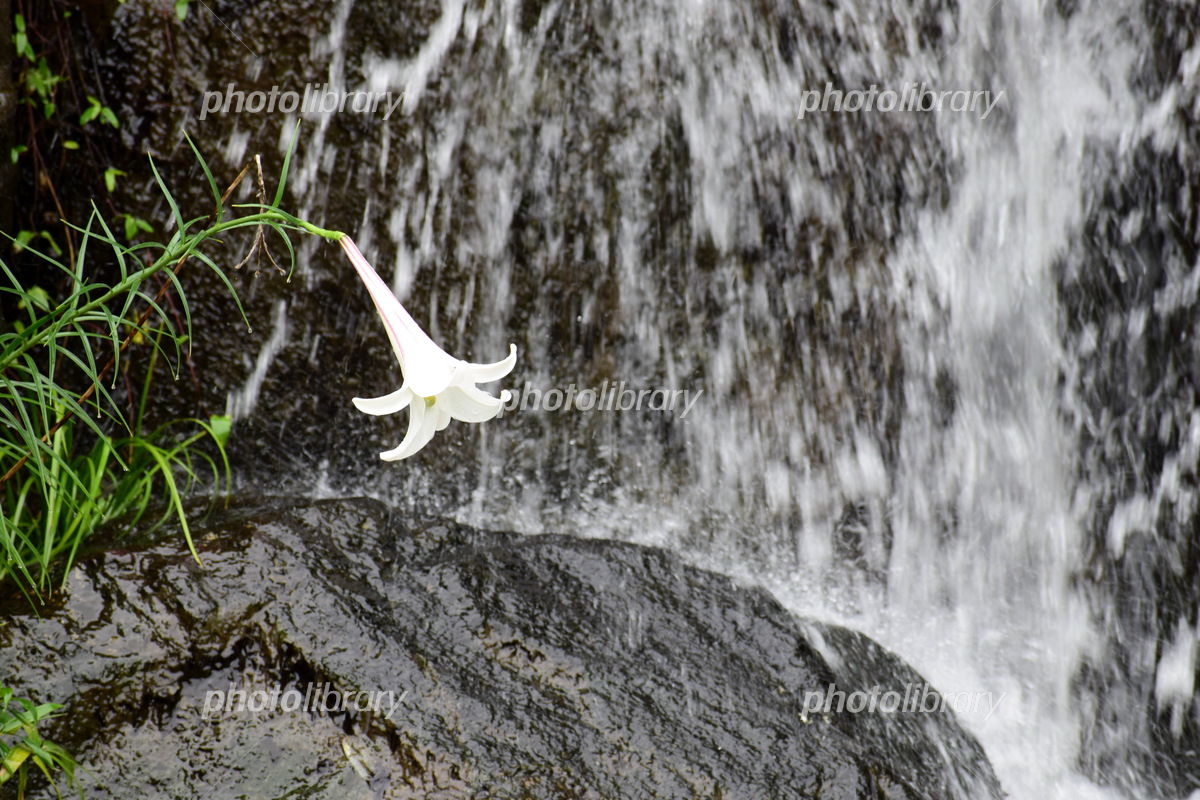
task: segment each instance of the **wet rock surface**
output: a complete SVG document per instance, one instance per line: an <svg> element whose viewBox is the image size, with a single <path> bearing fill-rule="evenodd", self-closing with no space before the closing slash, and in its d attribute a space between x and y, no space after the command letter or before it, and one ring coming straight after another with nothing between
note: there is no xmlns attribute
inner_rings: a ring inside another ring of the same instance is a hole
<svg viewBox="0 0 1200 800"><path fill-rule="evenodd" d="M846 692L921 682L920 676L860 634L793 617L765 592L686 565L668 552L608 541L484 532L443 521L413 522L376 501L279 501L223 511L196 534L205 567L198 567L177 538L86 558L69 574L66 590L38 616L11 596L2 611L11 624L0 630L0 677L26 696L67 700L66 713L46 732L79 755L96 781L117 797L744 797L903 798L999 797L999 786L978 744L947 714L806 712L804 696L832 685Z"/></svg>

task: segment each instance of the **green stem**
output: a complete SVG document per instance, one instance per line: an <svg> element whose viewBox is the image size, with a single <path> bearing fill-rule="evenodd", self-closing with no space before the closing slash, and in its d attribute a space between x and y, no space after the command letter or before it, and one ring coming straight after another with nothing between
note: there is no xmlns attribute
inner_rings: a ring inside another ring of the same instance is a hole
<svg viewBox="0 0 1200 800"><path fill-rule="evenodd" d="M231 230L270 223L319 236L334 241L340 240L345 234L341 232L322 228L275 209L218 223L189 236L181 238L172 246L168 246L152 265L131 274L88 302L79 305L79 295L74 295L45 317L35 334L24 339L18 347L0 355L0 373L26 353L52 340L63 327L83 316L106 305L114 299L136 289L139 285L193 252L205 241Z"/></svg>

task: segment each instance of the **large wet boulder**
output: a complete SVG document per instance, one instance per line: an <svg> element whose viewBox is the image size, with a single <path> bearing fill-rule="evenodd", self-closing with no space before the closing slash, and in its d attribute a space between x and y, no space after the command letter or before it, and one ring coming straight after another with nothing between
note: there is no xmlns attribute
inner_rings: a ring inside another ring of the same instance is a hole
<svg viewBox="0 0 1200 800"><path fill-rule="evenodd" d="M925 683L913 670L858 633L793 617L767 593L689 566L670 552L608 541L478 531L442 520L416 522L373 500L281 501L223 511L196 532L204 567L197 565L177 537L94 554L73 567L59 596L36 614L14 596L0 610L10 623L0 630L0 679L28 697L66 701L66 715L47 732L79 755L90 771L85 784L101 783L116 797L474 797L503 798L620 797L999 798L998 783L979 746L945 711L851 712L814 704L811 692L882 692Z"/></svg>

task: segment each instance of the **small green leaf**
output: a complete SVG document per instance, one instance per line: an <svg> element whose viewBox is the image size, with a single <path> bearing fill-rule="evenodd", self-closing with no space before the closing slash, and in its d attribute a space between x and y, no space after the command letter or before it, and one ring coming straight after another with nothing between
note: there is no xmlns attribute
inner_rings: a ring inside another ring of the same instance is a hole
<svg viewBox="0 0 1200 800"><path fill-rule="evenodd" d="M86 124L98 117L103 106L96 98L88 96L88 100L91 105L81 114L80 121L81 124Z"/></svg>
<svg viewBox="0 0 1200 800"><path fill-rule="evenodd" d="M63 80L62 76L53 74L44 58L39 58L36 67L27 69L25 73L25 82L31 93L44 101L50 100L55 86Z"/></svg>
<svg viewBox="0 0 1200 800"><path fill-rule="evenodd" d="M18 309L23 310L31 305L44 311L50 311L50 299L48 294L44 289L39 286L33 286L26 290L24 297L18 303Z"/></svg>
<svg viewBox="0 0 1200 800"><path fill-rule="evenodd" d="M73 140L68 139L63 141L63 145L64 149L69 150L78 150L80 146L79 143Z"/></svg>
<svg viewBox="0 0 1200 800"><path fill-rule="evenodd" d="M50 119L54 114L56 110L56 106L55 103L49 101L44 104L43 109L45 118Z"/></svg>
<svg viewBox="0 0 1200 800"><path fill-rule="evenodd" d="M27 147L23 145L11 147L10 153L11 161L15 164L18 160L20 155L27 151Z"/></svg>
<svg viewBox="0 0 1200 800"><path fill-rule="evenodd" d="M18 233L13 244L13 248L15 252L19 252L26 248L28 245L37 234L33 231L27 230L21 230Z"/></svg>
<svg viewBox="0 0 1200 800"><path fill-rule="evenodd" d="M22 14L18 14L14 15L14 21L15 29L20 33L24 33L26 30L26 24Z"/></svg>
<svg viewBox="0 0 1200 800"><path fill-rule="evenodd" d="M223 447L226 443L230 435L232 427L232 417L225 415L212 415L209 420L210 426L214 439Z"/></svg>
<svg viewBox="0 0 1200 800"><path fill-rule="evenodd" d="M186 18L188 11L188 7L190 0L176 0L174 8L178 19L182 21Z"/></svg>
<svg viewBox="0 0 1200 800"><path fill-rule="evenodd" d="M122 214L126 238L131 240L140 232L144 232L149 233L153 231L152 226L144 220L129 214Z"/></svg>
<svg viewBox="0 0 1200 800"><path fill-rule="evenodd" d="M109 107L105 106L101 108L100 113L102 121L110 125L115 128L119 128L119 122L114 112Z"/></svg>
<svg viewBox="0 0 1200 800"><path fill-rule="evenodd" d="M110 167L105 170L104 179L107 190L111 193L115 191L116 183L116 178L119 176L125 176L127 173L114 167Z"/></svg>

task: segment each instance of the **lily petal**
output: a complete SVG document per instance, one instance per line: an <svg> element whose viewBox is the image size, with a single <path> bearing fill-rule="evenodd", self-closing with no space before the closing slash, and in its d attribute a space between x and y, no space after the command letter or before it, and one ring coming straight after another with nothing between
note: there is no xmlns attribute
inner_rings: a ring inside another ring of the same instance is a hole
<svg viewBox="0 0 1200 800"><path fill-rule="evenodd" d="M500 400L474 386L466 387L453 386L444 391L437 399L437 405L442 407L455 419L470 423L478 423L492 419L500 412L502 405Z"/></svg>
<svg viewBox="0 0 1200 800"><path fill-rule="evenodd" d="M406 382L417 396L430 397L440 393L453 379L460 362L441 349L419 326L361 253L349 236L343 236L339 241L365 285L380 316L389 339L400 363ZM422 368L412 370L413 374L408 374L412 364L420 364Z"/></svg>
<svg viewBox="0 0 1200 800"><path fill-rule="evenodd" d="M439 347L419 326L371 266L349 237L342 236L339 241L366 287L379 314L404 376L401 389L379 398L353 398L354 405L365 413L379 415L410 409L409 429L399 447L380 454L384 460L393 461L409 457L423 448L437 431L445 429L453 418L468 422L481 422L495 418L512 394L503 390L499 399L477 388L476 383L497 380L509 374L516 363L516 346L511 344L508 358L491 364L474 364L454 358Z"/></svg>
<svg viewBox="0 0 1200 800"><path fill-rule="evenodd" d="M438 363L431 358L424 362L418 362L414 365L410 365L410 371L405 374L405 385L409 386L418 397L433 397L438 395L448 387L454 385L470 384L472 380L470 366L467 362L454 359L443 352L444 362ZM402 373L407 371L402 363ZM436 364L435 368L430 369L430 364Z"/></svg>
<svg viewBox="0 0 1200 800"><path fill-rule="evenodd" d="M437 421L436 430L440 432L445 429L453 418L448 409L443 406L441 402L441 396L435 400L435 402L432 410L436 410L437 414Z"/></svg>
<svg viewBox="0 0 1200 800"><path fill-rule="evenodd" d="M414 397L412 390L405 386L400 389L383 397L373 398L351 398L354 405L362 412L373 415L384 415L398 412L409 406Z"/></svg>
<svg viewBox="0 0 1200 800"><path fill-rule="evenodd" d="M517 349L515 344L510 344L510 353L504 360L490 364L471 364L474 382L488 382L500 379L508 375L514 367L517 359Z"/></svg>
<svg viewBox="0 0 1200 800"><path fill-rule="evenodd" d="M425 402L419 401L411 405L409 428L404 439L398 447L390 451L386 451L380 454L381 459L387 461L394 461L406 458L414 454L424 447L432 438L435 432L438 421L438 413L428 413Z"/></svg>

